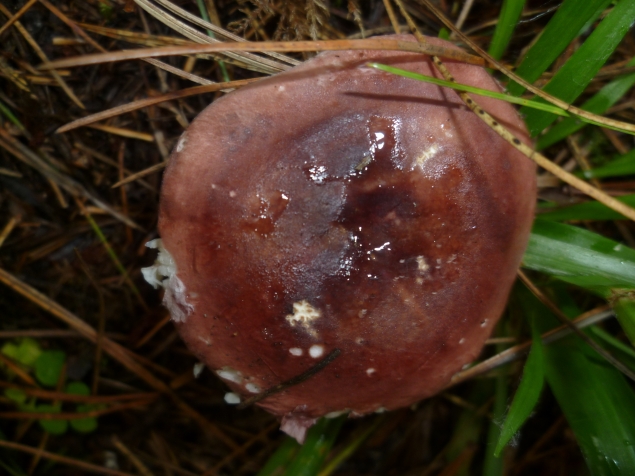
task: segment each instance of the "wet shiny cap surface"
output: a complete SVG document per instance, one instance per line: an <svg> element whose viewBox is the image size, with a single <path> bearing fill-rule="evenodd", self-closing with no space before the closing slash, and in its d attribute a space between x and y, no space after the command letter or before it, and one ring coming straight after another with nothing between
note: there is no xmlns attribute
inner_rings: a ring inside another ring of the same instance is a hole
<svg viewBox="0 0 635 476"><path fill-rule="evenodd" d="M502 311L528 238L535 199L535 166L464 107L455 92L364 67L371 60L437 76L427 56L402 53L353 51L324 53L294 69L225 96L204 110L186 131L174 151L164 179L159 226L163 245L175 263L176 277L168 287L169 307L182 317L177 328L190 349L229 385L236 398L248 398L305 372L336 348L340 356L311 378L261 401L260 406L283 418L283 428L297 436L319 416L345 411L358 415L406 406L441 390L456 371L476 357ZM522 122L510 105L479 97L477 102L523 140L528 141ZM459 82L497 90L497 85L482 68L448 62L448 67Z"/></svg>

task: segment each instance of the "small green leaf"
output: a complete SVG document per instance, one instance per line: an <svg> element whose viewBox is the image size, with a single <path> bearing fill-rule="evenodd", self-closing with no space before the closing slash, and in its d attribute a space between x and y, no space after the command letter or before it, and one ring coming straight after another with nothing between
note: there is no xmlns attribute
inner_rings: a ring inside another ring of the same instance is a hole
<svg viewBox="0 0 635 476"><path fill-rule="evenodd" d="M42 419L38 420L41 427L46 431L51 434L55 435L59 435L63 434L67 431L68 425L68 420L54 420ZM41 404L36 407L36 412L45 413L61 413L61 406L59 405Z"/></svg>
<svg viewBox="0 0 635 476"><path fill-rule="evenodd" d="M450 32L447 28L443 27L439 30L438 37L438 38L446 40L449 40L450 38L451 33Z"/></svg>
<svg viewBox="0 0 635 476"><path fill-rule="evenodd" d="M86 396L90 395L90 389L87 385L82 382L78 381L72 381L74 382L69 382L66 386L65 392L69 394Z"/></svg>
<svg viewBox="0 0 635 476"><path fill-rule="evenodd" d="M532 348L524 366L523 375L521 382L516 392L503 426L494 454L497 458L510 440L518 431L530 415L538 401L544 382L544 353L542 343L539 334L534 332Z"/></svg>
<svg viewBox="0 0 635 476"><path fill-rule="evenodd" d="M42 351L38 342L31 338L25 338L20 340L19 344L8 342L2 347L2 354L27 367L32 367Z"/></svg>
<svg viewBox="0 0 635 476"><path fill-rule="evenodd" d="M62 351L58 350L48 350L42 352L37 359L35 363L35 371L37 379L42 385L49 386L55 386L59 380L64 364L67 355Z"/></svg>
<svg viewBox="0 0 635 476"><path fill-rule="evenodd" d="M20 389L16 388L8 388L4 390L4 395L11 400L21 405L26 402L27 396L25 392Z"/></svg>
<svg viewBox="0 0 635 476"><path fill-rule="evenodd" d="M97 429L98 424L96 417L86 417L88 418L75 419L71 419L70 422L71 427L76 431L80 433L88 433L92 432ZM83 413L92 411L100 408L102 406L96 405L77 405L77 413Z"/></svg>

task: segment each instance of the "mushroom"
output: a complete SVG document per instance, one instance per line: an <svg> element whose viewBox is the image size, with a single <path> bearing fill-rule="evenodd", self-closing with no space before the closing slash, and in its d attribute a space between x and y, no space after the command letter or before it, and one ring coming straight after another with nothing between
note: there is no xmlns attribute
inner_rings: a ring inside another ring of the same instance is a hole
<svg viewBox="0 0 635 476"><path fill-rule="evenodd" d="M535 203L535 166L467 109L454 91L399 77L367 67L368 61L383 63L429 75L438 76L428 55L399 52L347 51L323 53L288 71L227 94L205 109L182 135L172 155L162 186L159 225L161 240L150 245L161 249L157 264L143 272L151 282L165 286L165 302L187 347L232 389L225 401L237 403L304 375L298 384L265 395L257 404L282 419L282 429L302 441L305 431L320 417L347 412L355 416L407 406L446 388L452 375L477 356L503 310L528 239ZM502 101L478 97L478 104L524 141L529 142L524 126L514 108ZM501 89L481 67L448 61L446 65L458 82L493 90ZM450 43L430 37L429 42L453 48ZM397 38L415 41L408 34Z"/></svg>

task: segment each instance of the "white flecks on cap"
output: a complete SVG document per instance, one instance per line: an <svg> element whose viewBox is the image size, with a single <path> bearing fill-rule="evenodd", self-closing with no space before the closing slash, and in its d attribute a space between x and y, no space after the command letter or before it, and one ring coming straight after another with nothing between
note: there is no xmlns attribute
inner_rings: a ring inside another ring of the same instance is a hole
<svg viewBox="0 0 635 476"><path fill-rule="evenodd" d="M176 322L185 322L187 317L194 311L194 306L190 303L187 300L188 295L184 284L175 273L163 282L165 290L164 297L162 303L168 310L170 313L172 320Z"/></svg>
<svg viewBox="0 0 635 476"><path fill-rule="evenodd" d="M289 353L295 356L302 356L303 354L303 350L302 348L294 347L289 349Z"/></svg>
<svg viewBox="0 0 635 476"><path fill-rule="evenodd" d="M316 337L316 333L312 328L313 322L321 317L321 311L312 306L306 299L293 304L293 314L289 314L285 318L290 325L294 327L299 325L312 335Z"/></svg>
<svg viewBox="0 0 635 476"><path fill-rule="evenodd" d="M193 374L195 378L198 378L204 369L206 365L201 362L197 362L193 367Z"/></svg>
<svg viewBox="0 0 635 476"><path fill-rule="evenodd" d="M147 244L145 246L151 249L157 249L159 252L154 264L152 266L141 269L143 275L145 280L156 289L160 286L165 287L167 284L167 279L176 273L176 266L174 260L169 252L163 247L162 239L158 238L145 243Z"/></svg>
<svg viewBox="0 0 635 476"><path fill-rule="evenodd" d="M424 273L429 269L429 266L424 256L417 256L416 258L418 269L419 272Z"/></svg>
<svg viewBox="0 0 635 476"><path fill-rule="evenodd" d="M226 403L232 405L236 405L240 403L241 399L239 395L235 393L231 392L229 392L224 395L224 399Z"/></svg>
<svg viewBox="0 0 635 476"><path fill-rule="evenodd" d="M209 339L199 335L200 336L197 336L199 340L203 342L206 346L210 346L212 345L210 340Z"/></svg>
<svg viewBox="0 0 635 476"><path fill-rule="evenodd" d="M420 166L424 164L428 160L436 155L439 150L439 146L436 144L432 144L426 149L422 151L416 159L416 164Z"/></svg>
<svg viewBox="0 0 635 476"><path fill-rule="evenodd" d="M459 341L459 344L464 344L466 340L465 338L461 338Z"/></svg>
<svg viewBox="0 0 635 476"><path fill-rule="evenodd" d="M330 412L324 415L324 418L331 419L336 418L350 411L349 409L345 409L343 410Z"/></svg>
<svg viewBox="0 0 635 476"><path fill-rule="evenodd" d="M247 383L245 386L245 388L248 392L258 394L256 393L260 393L260 387L253 383Z"/></svg>
<svg viewBox="0 0 635 476"><path fill-rule="evenodd" d="M311 346L309 350L309 355L313 358L317 358L321 357L324 353L324 347L321 345L316 345L318 344Z"/></svg>
<svg viewBox="0 0 635 476"><path fill-rule="evenodd" d="M186 134L184 133L183 133L178 141L177 145L176 146L176 152L179 153L183 150L186 144L187 140Z"/></svg>
<svg viewBox="0 0 635 476"><path fill-rule="evenodd" d="M242 373L230 367L226 366L221 369L215 371L216 374L221 378L238 384L242 383L243 379Z"/></svg>
<svg viewBox="0 0 635 476"><path fill-rule="evenodd" d="M174 322L185 322L186 318L194 310L194 306L187 301L187 295L185 285L178 277L176 273L176 265L171 255L164 247L161 239L156 239L146 243L147 248L158 249L159 253L154 265L141 269L144 279L156 289L160 286L165 289L163 303L168 309Z"/></svg>
<svg viewBox="0 0 635 476"><path fill-rule="evenodd" d="M369 376L373 375L376 371L374 368L368 368L366 371L367 375Z"/></svg>

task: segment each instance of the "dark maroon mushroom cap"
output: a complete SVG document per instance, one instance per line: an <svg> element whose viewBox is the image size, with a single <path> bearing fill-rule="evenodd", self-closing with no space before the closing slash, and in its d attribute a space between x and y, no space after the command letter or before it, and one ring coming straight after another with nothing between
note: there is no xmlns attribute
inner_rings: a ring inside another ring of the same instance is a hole
<svg viewBox="0 0 635 476"><path fill-rule="evenodd" d="M377 51L325 52L297 67L224 96L203 111L183 135L173 153L163 182L159 227L164 247L175 261L176 275L167 280L166 300L182 337L193 353L244 399L306 372L336 348L341 355L308 380L265 399L258 404L284 419L284 429L297 436L318 416L344 411L359 415L408 405L444 389L453 374L476 357L502 312L528 239L535 203L535 166L467 109L454 91L385 73L365 66L370 60L438 77L429 57L419 54ZM525 142L529 142L523 123L512 106L501 101L479 97L476 102ZM447 61L446 65L458 82L499 91L500 87L481 67ZM429 42L452 46L431 37Z"/></svg>

